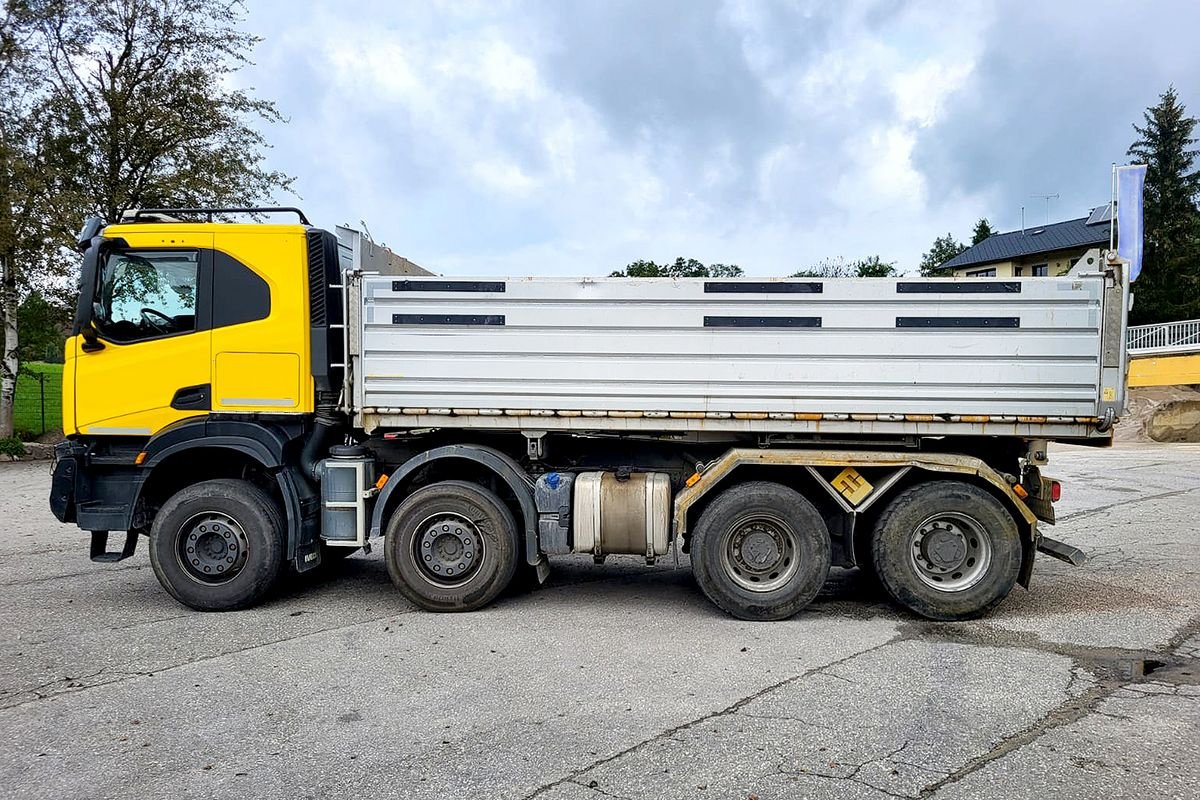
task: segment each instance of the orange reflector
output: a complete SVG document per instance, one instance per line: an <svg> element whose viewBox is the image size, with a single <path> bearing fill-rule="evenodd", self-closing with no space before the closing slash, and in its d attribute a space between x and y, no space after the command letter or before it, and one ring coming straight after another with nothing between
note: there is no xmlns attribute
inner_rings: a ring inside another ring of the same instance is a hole
<svg viewBox="0 0 1200 800"><path fill-rule="evenodd" d="M1060 482L1055 480L1056 481L1051 481L1051 502L1058 502L1061 497L1061 486Z"/></svg>
<svg viewBox="0 0 1200 800"><path fill-rule="evenodd" d="M1024 499L1028 497L1028 492L1022 485L1018 483L1013 486L1013 490L1016 495L1021 498Z"/></svg>
<svg viewBox="0 0 1200 800"><path fill-rule="evenodd" d="M694 472L685 482L687 487L691 487L699 481L701 477L700 473Z"/></svg>
<svg viewBox="0 0 1200 800"><path fill-rule="evenodd" d="M386 484L390 477L386 474L381 474L375 484L375 488L379 489L381 490Z"/></svg>
<svg viewBox="0 0 1200 800"><path fill-rule="evenodd" d="M139 466L143 464L147 457L147 451L142 451L136 456L135 461L135 465Z"/></svg>

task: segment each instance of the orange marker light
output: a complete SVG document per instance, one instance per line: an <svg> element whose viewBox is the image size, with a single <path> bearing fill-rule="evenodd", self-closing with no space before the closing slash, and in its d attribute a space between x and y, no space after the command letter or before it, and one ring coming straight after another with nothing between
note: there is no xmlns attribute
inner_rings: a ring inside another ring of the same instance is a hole
<svg viewBox="0 0 1200 800"><path fill-rule="evenodd" d="M390 477L386 474L381 474L375 484L375 488L381 490L386 484Z"/></svg>
<svg viewBox="0 0 1200 800"><path fill-rule="evenodd" d="M685 483L688 488L694 485L699 481L701 477L700 473L695 472L688 478Z"/></svg>
<svg viewBox="0 0 1200 800"><path fill-rule="evenodd" d="M1013 489L1014 493L1019 497L1023 499L1028 498L1028 491L1020 484L1014 484Z"/></svg>
<svg viewBox="0 0 1200 800"><path fill-rule="evenodd" d="M135 465L139 466L143 464L147 457L147 451L142 451L136 456L135 461Z"/></svg>

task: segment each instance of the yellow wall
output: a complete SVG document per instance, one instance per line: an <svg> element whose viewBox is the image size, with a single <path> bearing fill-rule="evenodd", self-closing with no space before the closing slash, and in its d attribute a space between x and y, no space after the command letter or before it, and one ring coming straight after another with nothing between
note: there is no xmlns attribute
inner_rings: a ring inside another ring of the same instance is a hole
<svg viewBox="0 0 1200 800"><path fill-rule="evenodd" d="M1128 385L1137 387L1146 386L1162 386L1200 384L1200 353L1179 355L1136 357L1130 359Z"/></svg>

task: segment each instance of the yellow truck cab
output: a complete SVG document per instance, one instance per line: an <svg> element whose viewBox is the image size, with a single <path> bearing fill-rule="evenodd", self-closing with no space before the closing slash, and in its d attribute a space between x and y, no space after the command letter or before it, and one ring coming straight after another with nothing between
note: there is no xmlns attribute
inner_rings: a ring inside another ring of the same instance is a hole
<svg viewBox="0 0 1200 800"><path fill-rule="evenodd" d="M744 619L782 619L798 612L817 595L832 565L870 569L896 603L931 619L960 619L987 613L1017 584L1028 585L1038 550L1077 563L1080 551L1044 536L1060 486L1042 474L1049 440L1105 447L1124 403L1127 282L1121 260L1060 279L802 279L456 278L396 271L372 243L315 228L298 209L143 209L112 225L90 219L77 240L83 256L79 304L65 354L63 422L66 439L57 449L49 505L58 519L89 531L94 561L128 559L145 535L154 572L169 594L194 609L233 610L261 600L286 568L302 573L382 540L389 574L404 596L427 611L464 611L490 604L521 570L544 581L550 557L572 554L656 558L687 552L699 587L721 609ZM244 215L296 215L298 223L218 221ZM109 550L109 532L125 532L121 547Z"/></svg>
<svg viewBox="0 0 1200 800"><path fill-rule="evenodd" d="M89 220L78 240L84 255L78 305L71 335L65 345L63 428L68 440L59 448L51 505L58 517L92 532L92 555L95 560L118 560L133 552L138 536L147 533L157 507L183 487L214 479L241 480L269 498L288 534L278 546L300 572L319 562L315 490L294 459L320 408L333 408L341 387L342 302L336 238L331 233L312 227L297 209L152 209L137 212L118 225ZM213 218L234 213L295 213L300 224L226 223ZM213 574L231 574L241 556L240 531L232 540L222 567L215 558L200 561ZM106 551L109 530L128 532L120 552Z"/></svg>

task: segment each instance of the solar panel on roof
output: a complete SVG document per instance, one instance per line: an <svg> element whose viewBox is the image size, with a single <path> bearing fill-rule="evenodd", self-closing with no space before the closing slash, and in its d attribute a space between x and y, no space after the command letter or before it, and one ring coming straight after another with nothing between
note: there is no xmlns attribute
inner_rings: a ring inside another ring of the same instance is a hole
<svg viewBox="0 0 1200 800"><path fill-rule="evenodd" d="M1112 207L1110 203L1094 208L1084 225L1095 225L1109 222L1112 217Z"/></svg>

